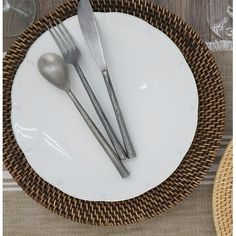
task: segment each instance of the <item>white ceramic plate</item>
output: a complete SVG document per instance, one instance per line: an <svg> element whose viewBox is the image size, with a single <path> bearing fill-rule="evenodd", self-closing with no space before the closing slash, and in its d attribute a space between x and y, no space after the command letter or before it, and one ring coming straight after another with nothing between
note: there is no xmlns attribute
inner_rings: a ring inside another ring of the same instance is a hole
<svg viewBox="0 0 236 236"><path fill-rule="evenodd" d="M170 176L179 165L191 144L196 130L198 113L198 96L194 77L185 59L175 44L163 33L140 19L129 15L118 13L97 13L96 16L101 33L105 53L114 87L127 124L128 129L137 153L137 158L124 161L125 165L130 172L130 177L122 179L107 156L90 131L67 95L50 84L41 76L37 68L38 58L44 53L49 52L60 53L49 32L44 33L30 48L24 61L19 68L16 74L12 91L12 124L17 142L23 151L30 165L44 180L71 196L86 200L97 201L117 201L133 198L147 191L161 183ZM117 134L121 138L102 76L86 45L79 27L77 15L64 21L66 26L74 36L82 52L81 66ZM101 124L74 69L70 67L69 72L72 85L72 89L102 132L105 133Z"/></svg>

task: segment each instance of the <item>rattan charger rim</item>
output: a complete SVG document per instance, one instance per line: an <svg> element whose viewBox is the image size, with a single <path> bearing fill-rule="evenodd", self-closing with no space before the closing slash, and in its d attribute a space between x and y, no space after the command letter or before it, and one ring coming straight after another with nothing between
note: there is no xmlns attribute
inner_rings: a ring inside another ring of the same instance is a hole
<svg viewBox="0 0 236 236"><path fill-rule="evenodd" d="M95 0L91 1L93 7L95 11L107 12L122 12L136 16L146 21L155 27L157 27L171 38L181 51L193 72L199 92L199 114L198 127L192 145L177 170L165 181L160 185L145 193L137 197L130 200L118 202L90 202L77 199L65 194L58 189L49 184L37 175L27 162L14 137L11 125L11 88L15 73L18 67L24 58L30 45L47 29L46 26L49 22L53 23L53 18L58 18L62 20L76 14L77 0L72 0L67 2L38 21L28 28L17 40L4 58L3 71L4 78L3 83L3 158L5 166L16 181L29 196L48 209L71 220L86 224L111 226L112 225L125 225L134 223L158 215L172 207L189 195L198 185L208 170L215 157L215 153L219 147L223 132L224 126L225 109L223 87L218 69L211 54L206 46L199 36L195 33L193 29L172 13L164 8L150 1L144 0L135 1L137 0L105 1Z"/></svg>

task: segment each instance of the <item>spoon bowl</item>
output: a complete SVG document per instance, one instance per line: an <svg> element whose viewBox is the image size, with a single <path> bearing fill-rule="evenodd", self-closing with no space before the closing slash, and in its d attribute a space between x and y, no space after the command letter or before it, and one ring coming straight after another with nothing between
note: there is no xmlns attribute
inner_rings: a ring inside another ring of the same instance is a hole
<svg viewBox="0 0 236 236"><path fill-rule="evenodd" d="M70 82L68 76L68 72L67 67L63 59L59 55L52 53L46 53L41 56L38 61L38 68L40 72L45 78L47 80L51 83L58 88L63 90L68 93L69 91L70 86Z"/></svg>

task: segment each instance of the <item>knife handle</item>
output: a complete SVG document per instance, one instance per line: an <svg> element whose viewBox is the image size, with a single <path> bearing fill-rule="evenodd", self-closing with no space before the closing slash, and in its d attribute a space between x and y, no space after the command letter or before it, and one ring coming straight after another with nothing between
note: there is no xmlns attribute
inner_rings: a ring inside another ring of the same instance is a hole
<svg viewBox="0 0 236 236"><path fill-rule="evenodd" d="M123 140L127 153L127 154L129 158L133 158L136 157L136 154L127 129L125 123L121 110L119 106L117 98L115 94L114 88L113 88L112 84L108 70L104 70L103 73L103 75L105 82L110 98L112 104L116 117Z"/></svg>
<svg viewBox="0 0 236 236"><path fill-rule="evenodd" d="M98 116L102 123L112 143L117 153L121 160L123 160L127 158L126 154L124 150L114 132L111 125L106 117L104 112L101 107L101 106L98 101L87 80L79 65L77 64L74 65L74 66L77 72L90 99L96 111Z"/></svg>

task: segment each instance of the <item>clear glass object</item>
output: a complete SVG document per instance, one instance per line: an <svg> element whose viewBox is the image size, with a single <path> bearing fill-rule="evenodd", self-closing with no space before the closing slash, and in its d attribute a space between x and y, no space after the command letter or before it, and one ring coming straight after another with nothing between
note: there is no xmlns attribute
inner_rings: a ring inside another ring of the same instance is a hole
<svg viewBox="0 0 236 236"><path fill-rule="evenodd" d="M233 32L233 15L232 0L224 0L226 1L218 0L206 0L207 11L208 13L207 18L208 24L212 32L216 35L218 39L225 40L232 40Z"/></svg>
<svg viewBox="0 0 236 236"><path fill-rule="evenodd" d="M3 34L5 37L9 37L16 36L23 32L34 20L36 15L36 4L34 0L3 0Z"/></svg>

